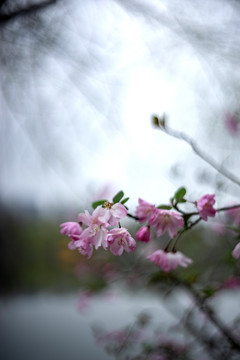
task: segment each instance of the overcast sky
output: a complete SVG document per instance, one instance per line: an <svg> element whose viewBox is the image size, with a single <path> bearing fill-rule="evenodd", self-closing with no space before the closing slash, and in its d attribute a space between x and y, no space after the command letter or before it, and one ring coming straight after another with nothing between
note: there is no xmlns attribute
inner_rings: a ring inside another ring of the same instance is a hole
<svg viewBox="0 0 240 360"><path fill-rule="evenodd" d="M178 186L186 185L192 199L206 192L213 192L217 181L222 179L213 171L207 174L209 167L192 153L189 146L153 128L150 119L152 114L167 114L169 125L192 136L204 150L225 166L237 174L240 168L238 160L239 144L239 134L233 136L227 132L224 122L227 113L239 113L239 98L240 12L238 2L220 1L201 2L197 1L99 1L90 0L86 1L60 1L56 6L43 11L35 18L19 18L1 28L0 104L2 109L1 128L1 155L0 196L3 201L9 203L21 202L30 203L43 210L50 207L57 208L65 204L81 207L105 191L111 196L122 188L131 199L130 206L135 206L138 196L158 204L168 200ZM235 193L226 183L222 192Z"/></svg>

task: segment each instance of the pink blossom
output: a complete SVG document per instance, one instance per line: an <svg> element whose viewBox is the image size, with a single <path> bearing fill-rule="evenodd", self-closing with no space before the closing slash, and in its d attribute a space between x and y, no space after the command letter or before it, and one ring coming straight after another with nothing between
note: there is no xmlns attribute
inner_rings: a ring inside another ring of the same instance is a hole
<svg viewBox="0 0 240 360"><path fill-rule="evenodd" d="M233 251L232 252L232 256L236 259L240 258L240 241L235 247Z"/></svg>
<svg viewBox="0 0 240 360"><path fill-rule="evenodd" d="M146 243L150 241L152 236L151 233L150 227L148 226L144 226L142 227L137 231L136 235L136 239L142 242L146 242Z"/></svg>
<svg viewBox="0 0 240 360"><path fill-rule="evenodd" d="M234 115L230 114L227 114L225 120L225 125L227 129L231 135L236 135L239 129L239 122L238 118Z"/></svg>
<svg viewBox="0 0 240 360"><path fill-rule="evenodd" d="M224 285L225 288L235 289L240 287L240 277L238 277L233 275L231 276L230 276L225 280Z"/></svg>
<svg viewBox="0 0 240 360"><path fill-rule="evenodd" d="M77 249L76 248L76 241L79 240L80 236L82 232L82 229L79 223L75 222L66 222L64 223L63 223L59 226L62 228L60 232L63 235L65 235L71 238L71 240L68 244L68 248L71 250Z"/></svg>
<svg viewBox="0 0 240 360"><path fill-rule="evenodd" d="M121 219L127 216L127 210L123 204L119 203L114 204L107 202L106 201L104 209L104 213L103 220L108 222L111 226L117 225Z"/></svg>
<svg viewBox="0 0 240 360"><path fill-rule="evenodd" d="M120 227L122 228L115 228L111 230L108 232L107 241L110 246L110 250L114 255L118 256L122 255L123 251L130 252L136 249L136 243L129 233L126 228Z"/></svg>
<svg viewBox="0 0 240 360"><path fill-rule="evenodd" d="M168 272L174 269L179 266L186 267L193 262L192 261L192 260L180 252L179 251L175 252L166 252L163 250L157 250L152 254L146 257L151 261L161 268L163 271Z"/></svg>
<svg viewBox="0 0 240 360"><path fill-rule="evenodd" d="M61 229L60 232L62 235L66 235L71 238L75 240L78 240L80 235L82 231L82 229L79 223L75 222L65 222L60 225Z"/></svg>
<svg viewBox="0 0 240 360"><path fill-rule="evenodd" d="M84 230L83 231L76 245L82 246L85 248L89 248L89 245L94 245L97 250L101 245L106 250L108 246L107 239L107 233L108 235L107 229L103 226L96 224L92 224Z"/></svg>
<svg viewBox="0 0 240 360"><path fill-rule="evenodd" d="M91 239L81 239L76 242L76 247L81 254L85 256L86 255L88 255L88 259L92 256L93 248L93 244L91 243Z"/></svg>
<svg viewBox="0 0 240 360"><path fill-rule="evenodd" d="M172 210L168 210L156 209L155 215L151 220L149 225L156 226L156 233L158 237L162 236L167 230L168 232L171 237L175 237L177 235L178 229L182 229L184 225L184 221L182 216L178 213Z"/></svg>
<svg viewBox="0 0 240 360"><path fill-rule="evenodd" d="M104 208L102 206L98 206L93 212L91 216L87 210L85 210L85 213L80 213L78 216L78 220L84 224L88 226L97 225L102 225L106 226L108 225L106 219L108 218L108 214L106 213Z"/></svg>
<svg viewBox="0 0 240 360"><path fill-rule="evenodd" d="M94 245L97 250L101 245L106 249L108 245L106 240L107 238L107 230L105 226L108 226L107 220L108 216L105 212L102 206L98 206L93 212L91 216L86 209L85 214L81 212L78 216L79 221L88 226L81 234L79 241L79 245L81 246L85 245L85 248L90 249L89 245Z"/></svg>
<svg viewBox="0 0 240 360"><path fill-rule="evenodd" d="M139 205L136 208L136 209L135 213L137 217L138 217L140 222L150 221L156 209L157 208L153 205L145 201L140 198L138 200Z"/></svg>
<svg viewBox="0 0 240 360"><path fill-rule="evenodd" d="M199 199L197 203L197 209L201 218L206 221L208 220L208 216L213 217L215 216L216 212L216 211L213 207L213 206L215 203L215 195L212 195L206 194Z"/></svg>

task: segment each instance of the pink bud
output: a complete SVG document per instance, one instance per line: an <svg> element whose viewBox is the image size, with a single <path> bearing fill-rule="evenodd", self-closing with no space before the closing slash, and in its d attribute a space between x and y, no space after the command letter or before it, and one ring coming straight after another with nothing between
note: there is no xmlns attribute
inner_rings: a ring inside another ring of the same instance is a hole
<svg viewBox="0 0 240 360"><path fill-rule="evenodd" d="M151 239L152 236L151 231L149 226L144 226L140 228L136 234L136 239L142 242L148 243Z"/></svg>

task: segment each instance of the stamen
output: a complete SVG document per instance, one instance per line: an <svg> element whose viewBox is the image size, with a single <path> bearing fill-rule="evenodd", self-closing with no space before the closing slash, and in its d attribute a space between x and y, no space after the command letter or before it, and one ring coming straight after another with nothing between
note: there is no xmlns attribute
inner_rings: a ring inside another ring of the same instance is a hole
<svg viewBox="0 0 240 360"><path fill-rule="evenodd" d="M111 208L113 205L114 204L107 201L104 203L104 207L110 209L111 209Z"/></svg>

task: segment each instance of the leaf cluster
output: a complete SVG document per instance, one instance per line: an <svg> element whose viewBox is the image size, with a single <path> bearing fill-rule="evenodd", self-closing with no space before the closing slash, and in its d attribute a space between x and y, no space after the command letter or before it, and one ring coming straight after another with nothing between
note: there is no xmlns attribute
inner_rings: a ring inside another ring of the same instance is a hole
<svg viewBox="0 0 240 360"><path fill-rule="evenodd" d="M125 197L124 199L124 193L121 189L112 199L112 204L115 204L121 202L121 204L125 204L129 199L129 197ZM92 208L95 209L99 206L103 206L103 208L106 202L107 204L108 200L104 199L102 200L98 200L92 203ZM127 208L126 205L125 207Z"/></svg>

